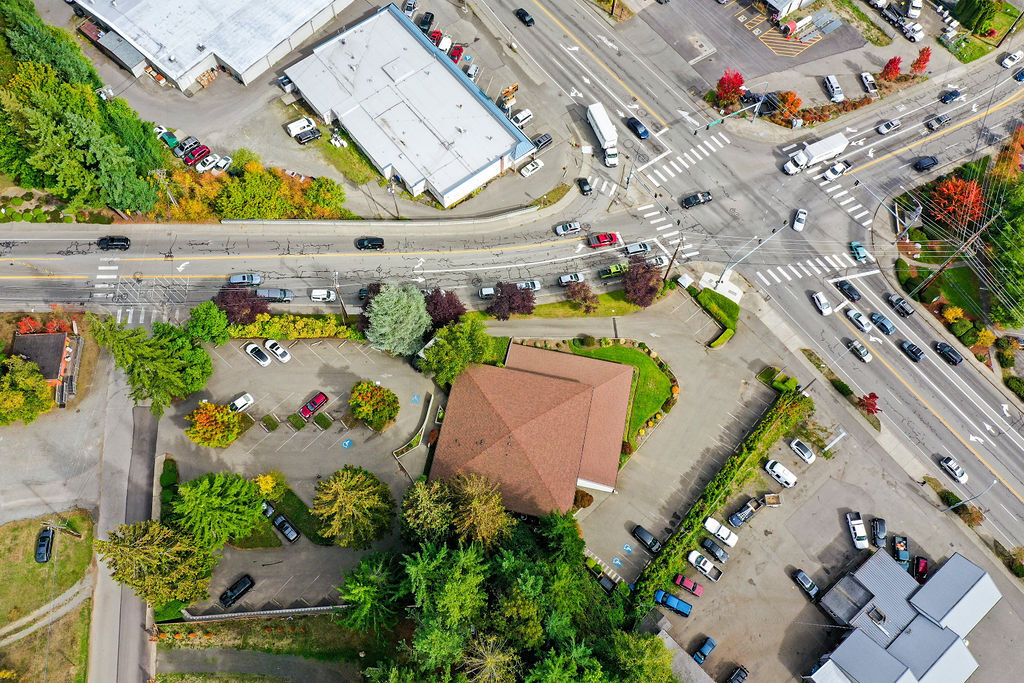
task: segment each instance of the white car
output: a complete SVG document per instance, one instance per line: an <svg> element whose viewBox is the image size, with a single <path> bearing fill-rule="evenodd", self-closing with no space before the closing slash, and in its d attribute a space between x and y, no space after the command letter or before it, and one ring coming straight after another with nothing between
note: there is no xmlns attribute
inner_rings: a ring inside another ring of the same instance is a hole
<svg viewBox="0 0 1024 683"><path fill-rule="evenodd" d="M739 538L737 534L729 529L723 524L712 517L708 517L704 523L704 528L710 533L729 547L734 547L738 541Z"/></svg>
<svg viewBox="0 0 1024 683"><path fill-rule="evenodd" d="M321 303L326 303L336 301L337 295L335 291L327 289L315 289L311 291L310 296L311 301Z"/></svg>
<svg viewBox="0 0 1024 683"><path fill-rule="evenodd" d="M798 209L796 212L792 221L792 229L798 232L803 231L808 213L805 209Z"/></svg>
<svg viewBox="0 0 1024 683"><path fill-rule="evenodd" d="M765 470L778 482L787 488L793 487L797 482L796 476L787 468L779 462L775 460L769 460L765 465Z"/></svg>
<svg viewBox="0 0 1024 683"><path fill-rule="evenodd" d="M866 333L872 329L872 325L867 318L857 309L852 306L846 309L846 315L862 333Z"/></svg>
<svg viewBox="0 0 1024 683"><path fill-rule="evenodd" d="M790 447L802 460L808 464L812 464L816 460L816 456L809 446L799 439L794 438L790 442Z"/></svg>
<svg viewBox="0 0 1024 683"><path fill-rule="evenodd" d="M876 130L880 135L885 135L897 129L901 126L900 120L896 119L891 120L887 121L877 127Z"/></svg>
<svg viewBox="0 0 1024 683"><path fill-rule="evenodd" d="M538 291L541 287L541 283L536 280L531 280L529 281L524 281L516 283L516 287L521 290Z"/></svg>
<svg viewBox="0 0 1024 683"><path fill-rule="evenodd" d="M561 286L567 286L576 282L583 282L585 279L585 273L580 272L563 275L559 277L558 284Z"/></svg>
<svg viewBox="0 0 1024 683"><path fill-rule="evenodd" d="M814 293L812 296L812 300L816 307L818 309L822 316L827 316L832 314L833 310L829 302L825 296L824 293L819 291Z"/></svg>
<svg viewBox="0 0 1024 683"><path fill-rule="evenodd" d="M968 476L963 468L954 458L948 456L943 458L940 462L941 467L953 478L960 484L965 484L968 480Z"/></svg>
<svg viewBox="0 0 1024 683"><path fill-rule="evenodd" d="M576 221L569 222L566 222L555 226L554 230L555 234L561 236L578 233L581 231L580 223Z"/></svg>
<svg viewBox="0 0 1024 683"><path fill-rule="evenodd" d="M865 525L859 512L848 512L846 517L853 542L857 549L868 549L869 545Z"/></svg>
<svg viewBox="0 0 1024 683"><path fill-rule="evenodd" d="M195 170L201 173L205 172L213 168L219 161L221 157L216 154L209 154L195 165Z"/></svg>
<svg viewBox="0 0 1024 683"><path fill-rule="evenodd" d="M1004 68L1010 68L1017 64L1024 56L1024 51L1017 51L1006 56L1001 62L1001 66Z"/></svg>
<svg viewBox="0 0 1024 683"><path fill-rule="evenodd" d="M870 352L864 344L857 340L851 340L848 345L848 346L852 353L865 363L871 362L873 358Z"/></svg>
<svg viewBox="0 0 1024 683"><path fill-rule="evenodd" d="M233 161L232 157L228 156L222 156L219 161L215 164L215 170L223 172L228 170L228 168L232 165Z"/></svg>
<svg viewBox="0 0 1024 683"><path fill-rule="evenodd" d="M269 367L272 363L271 359L257 343L248 343L244 349L245 353L255 360L261 367Z"/></svg>
<svg viewBox="0 0 1024 683"><path fill-rule="evenodd" d="M286 363L291 359L290 353L275 340L271 339L267 339L264 343L266 350L281 362Z"/></svg>
<svg viewBox="0 0 1024 683"><path fill-rule="evenodd" d="M920 17L923 7L923 0L911 0L910 4L907 10L907 17L912 19L916 19Z"/></svg>
<svg viewBox="0 0 1024 683"><path fill-rule="evenodd" d="M255 402L250 393L243 393L228 405L230 412L239 412L243 411L249 407Z"/></svg>
<svg viewBox="0 0 1024 683"><path fill-rule="evenodd" d="M653 267L660 268L664 267L668 264L668 260L665 256L661 255L656 255L645 260L647 264Z"/></svg>
<svg viewBox="0 0 1024 683"><path fill-rule="evenodd" d="M532 111L528 109L525 109L518 112L511 118L511 122L518 128L522 129L533 117Z"/></svg>
<svg viewBox="0 0 1024 683"><path fill-rule="evenodd" d="M524 167L520 172L520 173L524 178L532 175L538 171L544 166L543 161L539 160L535 160Z"/></svg>
<svg viewBox="0 0 1024 683"><path fill-rule="evenodd" d="M156 125L153 130L154 135L158 137L164 133L168 132L168 128L162 125Z"/></svg>
<svg viewBox="0 0 1024 683"><path fill-rule="evenodd" d="M844 160L836 163L824 172L823 177L826 181L832 181L844 175L852 168L852 164L849 162Z"/></svg>

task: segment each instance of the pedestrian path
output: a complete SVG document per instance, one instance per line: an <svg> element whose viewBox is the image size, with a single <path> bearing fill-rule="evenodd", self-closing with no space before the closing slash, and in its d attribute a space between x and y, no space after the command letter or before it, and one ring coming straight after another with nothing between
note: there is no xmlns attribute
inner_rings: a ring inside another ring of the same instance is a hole
<svg viewBox="0 0 1024 683"><path fill-rule="evenodd" d="M767 286L773 285L809 277L813 278L833 274L837 271L843 270L862 265L846 252L839 254L825 255L783 265L763 268L755 273L762 283ZM870 263L876 263L876 258L868 252L867 256Z"/></svg>
<svg viewBox="0 0 1024 683"><path fill-rule="evenodd" d="M712 156L717 156L718 152L731 143L731 139L722 132L705 134L695 139L694 144L684 151L677 152L670 150L642 165L637 168L652 184L658 187Z"/></svg>
<svg viewBox="0 0 1024 683"><path fill-rule="evenodd" d="M649 204L636 208L640 218L656 230L656 242L670 257L678 245L682 242L676 255L677 261L686 258L692 258L700 253L698 248L679 237L680 233L675 222L669 217L655 204ZM666 246L662 245L662 241L673 248L671 252Z"/></svg>
<svg viewBox="0 0 1024 683"><path fill-rule="evenodd" d="M588 176L587 179L594 191L606 196L613 197L619 186L617 183L601 176L594 174L595 175Z"/></svg>

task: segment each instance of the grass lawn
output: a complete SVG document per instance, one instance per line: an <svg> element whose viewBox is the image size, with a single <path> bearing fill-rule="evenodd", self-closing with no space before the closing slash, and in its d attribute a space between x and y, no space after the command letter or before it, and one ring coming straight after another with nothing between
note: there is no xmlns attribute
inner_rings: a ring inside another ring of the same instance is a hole
<svg viewBox="0 0 1024 683"><path fill-rule="evenodd" d="M631 365L638 370L634 374L631 390L629 415L626 440L633 444L638 431L650 417L660 410L665 401L671 396L671 382L669 378L647 354L638 349L620 346L586 349L580 347L578 343L572 343L572 351L578 355Z"/></svg>
<svg viewBox="0 0 1024 683"><path fill-rule="evenodd" d="M512 315L511 319L548 318L574 318L623 316L643 309L625 300L625 293L622 289L598 295L598 306L595 312L591 314L584 314L578 303L566 301L537 305L531 315ZM483 320L494 319L484 311L470 311L465 314L464 319L473 318Z"/></svg>
<svg viewBox="0 0 1024 683"><path fill-rule="evenodd" d="M893 40L873 22L860 6L851 0L835 0L835 5L840 14L844 16L865 39L877 46L888 46Z"/></svg>
<svg viewBox="0 0 1024 683"><path fill-rule="evenodd" d="M1014 22L1020 12L1012 4L1005 2L996 2L996 12L989 27L996 30L995 37L985 39L994 44L998 42L1002 35L1007 32Z"/></svg>
<svg viewBox="0 0 1024 683"><path fill-rule="evenodd" d="M293 679L288 679L258 674L231 673L219 672L208 673L204 672L191 672L187 673L172 673L156 674L156 683L288 683Z"/></svg>
<svg viewBox="0 0 1024 683"><path fill-rule="evenodd" d="M940 275L938 280L944 297L952 304L961 308L970 315L981 316L983 312L980 300L979 281L975 273L967 266L961 267L949 267Z"/></svg>
<svg viewBox="0 0 1024 683"><path fill-rule="evenodd" d="M544 208L553 205L562 199L566 195L570 188L568 184L561 184L553 188L530 204L530 206L536 206L540 208Z"/></svg>
<svg viewBox="0 0 1024 683"><path fill-rule="evenodd" d="M255 531L247 537L240 539L231 539L228 544L236 548L244 549L265 548L279 547L283 544L274 530L269 520L262 516Z"/></svg>
<svg viewBox="0 0 1024 683"><path fill-rule="evenodd" d="M46 628L42 628L3 649L0 653L0 668L10 668L22 676L18 680L27 682L46 681L50 683L85 683L87 679L89 622L91 613L91 601L87 600L77 608Z"/></svg>
<svg viewBox="0 0 1024 683"><path fill-rule="evenodd" d="M320 521L311 514L307 505L291 489L287 489L281 500L274 503L278 512L285 515L299 531L315 544L325 546L333 545L332 540L319 534Z"/></svg>
<svg viewBox="0 0 1024 683"><path fill-rule="evenodd" d="M494 365L498 363L504 363L511 339L510 337L492 337L490 339L490 349L483 361L483 364L489 364Z"/></svg>
<svg viewBox="0 0 1024 683"><path fill-rule="evenodd" d="M71 528L82 534L81 540L62 532L56 535L53 556L49 563L39 564L34 561L35 540L41 528L40 522L51 517L42 517L9 523L0 527L0 592L0 625L16 621L62 593L83 577L90 563L92 554L92 520L87 512L78 510L59 517L67 520Z"/></svg>
<svg viewBox="0 0 1024 683"><path fill-rule="evenodd" d="M308 616L297 616L290 620L278 619L256 619L196 624L162 624L159 646L166 649L186 647L197 648L226 647L280 654L287 654L322 660L359 661L358 651L366 651L369 660L374 649L375 636L351 631L335 623L336 617L332 614Z"/></svg>
<svg viewBox="0 0 1024 683"><path fill-rule="evenodd" d="M984 42L971 34L959 49L953 52L954 56L962 63L969 63L978 59L991 52L994 48L990 45ZM938 44L942 45L941 40Z"/></svg>
<svg viewBox="0 0 1024 683"><path fill-rule="evenodd" d="M329 136L324 136L318 143L319 148L328 161L338 169L349 180L359 185L365 184L377 180L381 180L381 176L368 158L343 131L340 136L348 143L347 147L335 147L329 143Z"/></svg>

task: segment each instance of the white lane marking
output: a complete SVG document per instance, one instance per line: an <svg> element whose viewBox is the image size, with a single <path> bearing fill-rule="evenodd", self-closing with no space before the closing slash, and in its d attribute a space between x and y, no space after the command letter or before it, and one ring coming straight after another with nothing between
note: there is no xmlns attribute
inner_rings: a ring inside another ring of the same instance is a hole
<svg viewBox="0 0 1024 683"><path fill-rule="evenodd" d="M798 146L798 143L794 143L792 144L781 148L781 151L787 151L794 148Z"/></svg>
<svg viewBox="0 0 1024 683"><path fill-rule="evenodd" d="M692 164L693 163L695 163L688 154L684 152L683 155L686 159L688 161Z"/></svg>
<svg viewBox="0 0 1024 683"><path fill-rule="evenodd" d="M667 163L674 169L676 173L680 174L684 171L675 163L676 162L671 160Z"/></svg>
<svg viewBox="0 0 1024 683"><path fill-rule="evenodd" d="M665 216L660 216L651 220L648 222L652 225L668 220Z"/></svg>
<svg viewBox="0 0 1024 683"><path fill-rule="evenodd" d="M646 174L646 176L656 187L660 187L661 186L659 182L652 176L648 174Z"/></svg>
<svg viewBox="0 0 1024 683"><path fill-rule="evenodd" d="M820 275L822 271L818 269L811 260L808 260L807 263L810 268L813 269L816 275Z"/></svg>
<svg viewBox="0 0 1024 683"><path fill-rule="evenodd" d="M128 309L128 313L126 323L128 325L132 324L134 312L134 309Z"/></svg>
<svg viewBox="0 0 1024 683"><path fill-rule="evenodd" d="M717 134L724 140L726 144L730 144L731 142L727 136L724 133L720 132Z"/></svg>
<svg viewBox="0 0 1024 683"><path fill-rule="evenodd" d="M122 319L123 309L118 308L120 309L117 310L116 320L118 324L120 324Z"/></svg>
<svg viewBox="0 0 1024 683"><path fill-rule="evenodd" d="M820 265L823 271L826 271L830 269L823 263L821 259L817 258L813 259Z"/></svg>
<svg viewBox="0 0 1024 683"><path fill-rule="evenodd" d="M97 274L96 277L98 279L116 279L118 276L115 274Z"/></svg>
<svg viewBox="0 0 1024 683"><path fill-rule="evenodd" d="M678 230L670 233L666 233L660 237L664 238L668 238L673 237L679 234ZM669 227L671 227L671 225L667 225L669 226L663 226L657 229L660 230Z"/></svg>
<svg viewBox="0 0 1024 683"><path fill-rule="evenodd" d="M781 280L777 277L779 276L775 275L773 271L769 270L768 269L768 274L772 276L772 277L776 282L777 283L781 283Z"/></svg>
<svg viewBox="0 0 1024 683"><path fill-rule="evenodd" d="M778 266L778 270L787 281L792 281L792 278L785 272L784 268Z"/></svg>
<svg viewBox="0 0 1024 683"><path fill-rule="evenodd" d="M825 189L826 193L830 193L840 189L840 186L836 185L832 185L831 187ZM823 186L826 183L822 183Z"/></svg>
<svg viewBox="0 0 1024 683"><path fill-rule="evenodd" d="M690 150L698 161L703 159L704 157L693 148L690 149L692 150Z"/></svg>
<svg viewBox="0 0 1024 683"><path fill-rule="evenodd" d="M870 211L866 210L858 214L854 216L853 215L854 220L858 220L869 213L869 212Z"/></svg>
<svg viewBox="0 0 1024 683"><path fill-rule="evenodd" d="M756 274L765 284L765 285L769 285L771 284L764 276L759 270Z"/></svg>
<svg viewBox="0 0 1024 683"><path fill-rule="evenodd" d="M828 255L823 256L823 257L828 264L830 265L832 269L838 269L842 267L841 265L838 265L834 262L831 259Z"/></svg>
<svg viewBox="0 0 1024 683"><path fill-rule="evenodd" d="M608 181L603 179L601 189L598 191L603 194L608 186Z"/></svg>
<svg viewBox="0 0 1024 683"><path fill-rule="evenodd" d="M793 265L789 264L788 266L793 272L796 276L798 279L803 277L801 276L803 276Z"/></svg>
<svg viewBox="0 0 1024 683"><path fill-rule="evenodd" d="M867 254L869 260L873 263L877 263L877 259L870 253Z"/></svg>
<svg viewBox="0 0 1024 683"><path fill-rule="evenodd" d="M856 279L867 277L875 274L879 274L880 270L877 269L873 270L846 276L842 276L831 278L826 280L826 282L832 283L843 279L847 280Z"/></svg>
<svg viewBox="0 0 1024 683"><path fill-rule="evenodd" d="M659 209L658 211L654 211L644 214L643 213L643 218L649 218L649 217L658 215L662 212Z"/></svg>
<svg viewBox="0 0 1024 683"><path fill-rule="evenodd" d="M719 149L724 149L725 145L716 138L711 136L710 140L717 144L719 147ZM708 143L708 146L711 147L710 143Z"/></svg>
<svg viewBox="0 0 1024 683"><path fill-rule="evenodd" d="M115 266L98 266L98 270L118 270L119 266L117 265L113 265Z"/></svg>
<svg viewBox="0 0 1024 683"><path fill-rule="evenodd" d="M688 258L690 258L699 254L699 249L698 251L688 252L683 253L683 257Z"/></svg>
<svg viewBox="0 0 1024 683"><path fill-rule="evenodd" d="M872 219L868 219L864 221L860 224L864 227L869 227L872 221L870 220Z"/></svg>
<svg viewBox="0 0 1024 683"><path fill-rule="evenodd" d="M858 263L850 254L844 253L843 256L848 260L850 265L855 267Z"/></svg>
<svg viewBox="0 0 1024 683"><path fill-rule="evenodd" d="M863 205L859 204L857 204L853 206L848 208L847 211L852 214L855 211L861 208L862 208Z"/></svg>

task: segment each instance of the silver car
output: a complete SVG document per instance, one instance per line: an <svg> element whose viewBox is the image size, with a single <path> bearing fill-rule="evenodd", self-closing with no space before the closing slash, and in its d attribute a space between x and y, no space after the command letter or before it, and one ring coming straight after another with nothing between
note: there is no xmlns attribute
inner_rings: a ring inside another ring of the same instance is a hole
<svg viewBox="0 0 1024 683"><path fill-rule="evenodd" d="M580 272L563 275L559 277L558 284L561 286L567 286L576 282L583 282L585 279L585 273Z"/></svg>
<svg viewBox="0 0 1024 683"><path fill-rule="evenodd" d="M941 467L953 478L960 484L965 484L968 480L968 476L963 467L952 457L948 456L943 458L940 462Z"/></svg>
<svg viewBox="0 0 1024 683"><path fill-rule="evenodd" d="M523 290L538 291L541 287L540 281L535 280L531 280L529 281L524 281L516 283L516 288Z"/></svg>
<svg viewBox="0 0 1024 683"><path fill-rule="evenodd" d="M258 286L263 282L261 275L254 273L243 273L230 276L229 280L229 284L233 285L250 286Z"/></svg>
<svg viewBox="0 0 1024 683"><path fill-rule="evenodd" d="M554 231L557 235L561 236L578 233L581 231L580 223L576 221L566 222L559 225L555 226Z"/></svg>

